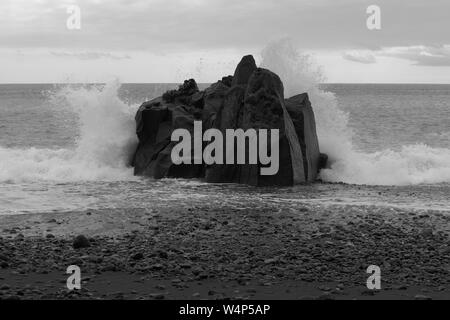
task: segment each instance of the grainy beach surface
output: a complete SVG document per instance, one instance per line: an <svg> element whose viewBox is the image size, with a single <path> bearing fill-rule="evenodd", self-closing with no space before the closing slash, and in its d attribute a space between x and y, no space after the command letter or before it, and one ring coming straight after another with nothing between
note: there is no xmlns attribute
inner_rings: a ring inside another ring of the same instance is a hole
<svg viewBox="0 0 450 320"><path fill-rule="evenodd" d="M153 208L115 209L0 216L2 235L0 239L0 299L3 299L223 299L450 299L450 216L447 210L415 209L392 205L396 200L418 191L413 187L405 187L383 204L364 204L315 201L312 193L309 201L295 202L290 200L267 202L263 205L247 202L211 206L207 200L194 201L188 206L185 201L156 202ZM365 194L374 197L383 190L393 193L388 187L368 187L326 184L319 184L314 187L302 187L304 192L318 188ZM82 287L80 291L69 291L66 286L66 269L70 264L81 267ZM381 267L382 290L367 290L366 282L369 275L365 271L370 264ZM91 244L88 248L73 249L73 240L78 235L85 235Z"/></svg>

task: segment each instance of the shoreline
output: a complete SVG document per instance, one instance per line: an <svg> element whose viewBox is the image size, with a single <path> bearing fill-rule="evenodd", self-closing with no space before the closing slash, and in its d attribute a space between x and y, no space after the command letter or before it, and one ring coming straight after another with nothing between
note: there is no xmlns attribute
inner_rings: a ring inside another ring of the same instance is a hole
<svg viewBox="0 0 450 320"><path fill-rule="evenodd" d="M207 204L187 206L176 203L145 209L122 209L5 216L0 216L2 231L0 239L0 298L9 299L257 299L450 299L450 216L442 213L430 214L426 211L368 206L303 203L292 204L287 208L274 203L254 208L223 205L214 208ZM69 292L66 286L66 267L74 264L81 268L82 290ZM381 269L382 291L370 291L366 288L367 268L371 265L378 265ZM81 234L90 239L91 247L76 250L72 246L73 237Z"/></svg>

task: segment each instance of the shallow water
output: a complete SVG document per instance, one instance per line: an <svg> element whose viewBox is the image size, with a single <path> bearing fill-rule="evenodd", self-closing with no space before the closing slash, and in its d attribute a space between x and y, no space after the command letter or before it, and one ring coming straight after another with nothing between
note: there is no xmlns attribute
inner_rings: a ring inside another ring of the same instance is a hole
<svg viewBox="0 0 450 320"><path fill-rule="evenodd" d="M137 179L133 181L56 183L48 182L22 184L13 188L5 184L0 185L0 189L3 214L15 214L41 212L80 211L96 209L150 209L163 206L172 207L186 206L191 207L197 206L202 207L206 205L212 209L228 207L234 209L277 207L281 210L298 209L299 204L324 206L333 205L347 205L385 207L391 207L410 210L450 212L448 196L450 189L449 184L429 186L425 185L400 187L370 186L358 186L354 185L319 183L306 186L297 186L289 188L256 188L247 186L230 184L209 184L196 180L191 181L170 179L156 181L148 179Z"/></svg>

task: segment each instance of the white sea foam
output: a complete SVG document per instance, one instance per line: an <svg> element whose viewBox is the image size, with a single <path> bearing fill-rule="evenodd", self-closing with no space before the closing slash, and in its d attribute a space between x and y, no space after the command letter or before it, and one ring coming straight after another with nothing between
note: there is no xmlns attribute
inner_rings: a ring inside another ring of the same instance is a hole
<svg viewBox="0 0 450 320"><path fill-rule="evenodd" d="M308 92L315 113L320 146L322 152L327 153L329 157L329 168L321 171L321 178L326 181L333 182L342 182L356 184L383 185L400 185L450 182L450 150L445 148L432 148L424 144L410 145L404 146L398 150L385 150L374 153L366 153L357 151L352 142L353 133L349 126L349 116L339 108L336 97L332 93L322 91L319 87L319 83L323 82L324 78L320 68L315 65L312 58L308 55L300 53L287 38L270 44L263 50L261 66L269 69L278 74L284 83L286 98L299 93Z"/></svg>
<svg viewBox="0 0 450 320"><path fill-rule="evenodd" d="M115 180L133 179L132 170L129 165L131 156L135 148L137 141L135 130L134 115L136 111L136 106L130 106L119 99L118 95L119 83L114 82L102 87L81 87L67 86L60 89L51 96L50 103L61 106L68 107L73 111L73 116L78 117L79 132L76 142L75 148L60 149L56 150L32 148L24 149L15 149L0 147L0 181L7 182L43 180L66 182L72 181Z"/></svg>

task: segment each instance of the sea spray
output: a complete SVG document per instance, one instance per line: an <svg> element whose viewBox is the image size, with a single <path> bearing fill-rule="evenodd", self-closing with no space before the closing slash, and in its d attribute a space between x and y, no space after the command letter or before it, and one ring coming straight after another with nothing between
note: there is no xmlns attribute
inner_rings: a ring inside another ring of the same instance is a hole
<svg viewBox="0 0 450 320"><path fill-rule="evenodd" d="M450 182L450 149L444 148L434 148L421 144L403 146L398 150L385 150L373 153L366 153L357 151L352 142L353 132L349 125L349 115L341 110L334 94L320 89L319 84L325 81L322 70L314 62L311 56L299 52L289 39L283 39L269 44L262 52L261 66L271 70L279 75L284 84L286 97L305 92L308 93L315 113L320 146L322 152L327 153L329 157L329 167L321 171L321 177L324 181L376 185L393 185L428 184Z"/></svg>
<svg viewBox="0 0 450 320"><path fill-rule="evenodd" d="M114 82L101 86L76 86L70 85L64 86L52 92L47 102L52 104L55 112L62 111L66 117L74 116L78 127L78 134L75 138L75 146L58 149L45 149L41 148L13 149L0 146L0 181L7 182L44 180L64 182L77 181L93 181L102 180L109 181L134 179L130 165L130 161L137 142L135 131L134 115L137 109L137 105L129 105L120 100L118 96L119 82Z"/></svg>
<svg viewBox="0 0 450 320"><path fill-rule="evenodd" d="M315 112L317 129L320 140L321 151L327 153L330 158L331 163L338 161L342 152L350 151L352 147L352 132L348 125L348 114L344 113L338 106L336 98L333 93L321 91L318 85L325 80L321 69L315 65L311 56L299 53L292 43L289 39L283 39L270 44L263 50L261 66L269 69L278 74L283 82L285 90L285 97L289 98L297 94L307 92Z"/></svg>
<svg viewBox="0 0 450 320"><path fill-rule="evenodd" d="M135 132L135 125L134 116L138 106L131 106L123 102L118 96L118 91L120 87L120 83L116 82L111 82L102 87L95 86L90 88L84 87L76 88L66 87L56 93L60 100L66 101L67 105L75 112L79 120L79 135L76 142L76 156L84 160L110 167L117 168L125 167L130 164L132 154L136 147L137 139Z"/></svg>

